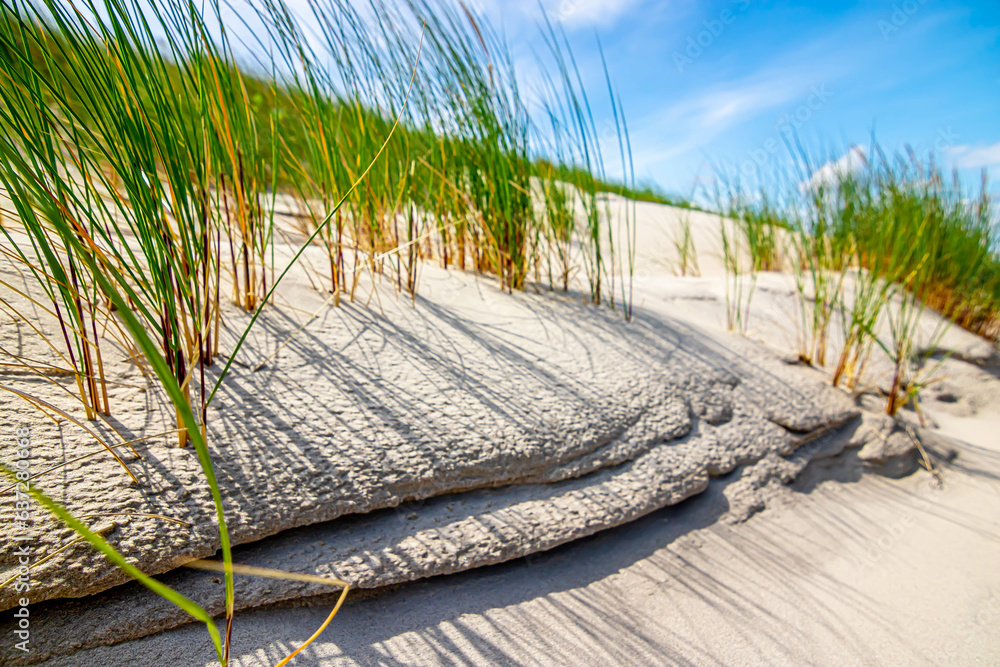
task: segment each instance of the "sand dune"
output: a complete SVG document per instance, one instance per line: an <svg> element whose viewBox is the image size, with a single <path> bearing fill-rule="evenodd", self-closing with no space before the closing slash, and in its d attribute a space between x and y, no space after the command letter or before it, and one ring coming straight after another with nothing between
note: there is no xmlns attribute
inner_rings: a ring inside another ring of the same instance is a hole
<svg viewBox="0 0 1000 667"><path fill-rule="evenodd" d="M489 278L423 265L416 302L395 293L390 277L367 279L359 291L366 303L331 308L298 269L260 322L210 416L210 438L240 563L338 576L367 589L529 557L529 561L441 579L348 607L302 664L465 664L574 664L572 646L588 646L592 664L662 664L666 662L803 663L819 655L847 662L949 662L933 651L969 630L957 657L996 658L1000 608L980 624L976 604L992 604L984 591L1000 589L1000 574L990 564L997 551L1000 374L992 345L955 328L938 345L948 356L925 395L926 440L945 484L931 491L927 471L896 482L861 474L867 470L911 473L919 458L911 446L885 454L891 431L873 394L852 396L828 387L829 368L806 368L796 360L798 294L786 273L758 275L743 338L726 331L727 278L720 257L718 216L638 203L634 322L626 323L619 312L584 304L580 294L533 290L508 296ZM155 438L130 465L143 483L134 487L109 457L92 457L41 483L41 487L81 513L159 513L190 523L192 528L134 516L105 519L110 541L144 568L218 613L222 595L209 576L172 568L218 549L212 506L193 453ZM40 567L38 596L53 600L38 613L35 659L143 635L187 622L182 614L80 547ZM322 610L269 609L237 617L238 665L263 664L282 651L277 637L308 636ZM112 394L120 427L138 437L170 430L172 413L158 396L120 352L106 361L120 385ZM155 654L184 651L196 664L212 663L210 643L193 627L106 649L96 648L52 664L142 664ZM33 425L38 470L94 450L93 442L48 421L12 396L2 396L5 412ZM240 578L236 598L243 608L321 595L323 586ZM698 253L698 276L678 276L674 240L687 219ZM4 327L3 343L29 357L42 354L23 327ZM35 525L37 543L53 550L72 537L51 519ZM875 392L885 381L886 359L874 358L862 388ZM604 531L600 536L538 557L532 555ZM928 337L938 316L924 313ZM0 591L5 609L15 603L8 591ZM24 280L5 266L4 281ZM926 634L910 630L914 624L935 626ZM10 379L38 389L29 376ZM239 330L240 312L226 313ZM919 429L914 413L901 418Z"/></svg>

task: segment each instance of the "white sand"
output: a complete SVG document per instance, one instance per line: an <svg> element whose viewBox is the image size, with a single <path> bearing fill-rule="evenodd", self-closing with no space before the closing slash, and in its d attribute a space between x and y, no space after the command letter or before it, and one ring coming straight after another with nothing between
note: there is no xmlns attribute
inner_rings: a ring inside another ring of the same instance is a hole
<svg viewBox="0 0 1000 667"><path fill-rule="evenodd" d="M499 566L430 580L346 606L327 632L294 663L304 665L662 665L666 664L855 665L996 665L1000 660L1000 451L995 438L960 446L960 458L944 472L944 485L937 489L926 472L898 481L867 475L861 478L845 464L832 473L845 481L800 482L807 494L789 490L773 499L768 510L737 526L718 518L727 509L721 480L702 496L626 526L545 554ZM326 606L306 609L270 609L239 615L234 632L238 667L272 665L316 629L329 611ZM52 664L113 666L156 663L164 655L185 655L184 664L214 664L203 628L191 626L116 647L95 649ZM955 418L954 427L976 429L975 420Z"/></svg>
<svg viewBox="0 0 1000 667"><path fill-rule="evenodd" d="M860 473L858 461L849 456L824 472L813 467L798 484L807 494L770 489L768 510L737 526L726 520L726 479L713 481L704 495L628 525L526 560L431 580L347 606L325 635L295 663L312 665L555 664L996 664L1000 658L1000 379L996 364L984 369L956 357L942 367L947 379L928 393L927 412L944 434L963 439L958 459L943 470L944 488L932 491L927 472L897 482ZM732 351L740 345L725 332L725 282L716 248L718 219L706 214L691 213L703 278L672 276L673 248L679 215L674 209L642 204L635 301L645 317L693 328L710 343ZM238 666L272 664L317 627L329 609L267 609L239 614L234 637ZM87 650L51 664L92 665L163 664L163 656L172 655L171 664L212 664L213 654L202 627L190 626L113 647ZM761 276L747 335L785 356L794 355L796 297L788 276ZM427 270L428 299L451 299L468 309L471 290L480 292L483 306L469 311L480 327L488 325L499 298L491 282ZM964 358L987 362L993 353L989 345L964 332L953 331L946 342ZM534 326L545 330L550 313L538 313ZM818 483L825 476L844 480Z"/></svg>

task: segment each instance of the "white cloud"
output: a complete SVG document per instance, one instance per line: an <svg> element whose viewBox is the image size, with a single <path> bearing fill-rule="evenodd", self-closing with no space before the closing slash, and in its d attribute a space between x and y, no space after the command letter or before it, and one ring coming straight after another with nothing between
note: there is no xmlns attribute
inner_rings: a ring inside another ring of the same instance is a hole
<svg viewBox="0 0 1000 667"><path fill-rule="evenodd" d="M561 24L568 29L589 28L597 27L604 28L612 27L621 18L646 0L542 0L541 8L553 24ZM535 27L542 17L539 12L539 0L450 0L456 4L460 2L477 14L483 14L499 24L503 24L506 30L513 30L517 31Z"/></svg>
<svg viewBox="0 0 1000 667"><path fill-rule="evenodd" d="M809 179L799 184L802 191L815 190L823 186L835 186L843 177L864 169L867 164L867 150L862 146L854 145L845 154L836 160L830 161L814 171Z"/></svg>
<svg viewBox="0 0 1000 667"><path fill-rule="evenodd" d="M955 167L973 169L1000 165L1000 142L990 145L973 147L966 145L955 146L948 149L948 153L953 157Z"/></svg>
<svg viewBox="0 0 1000 667"><path fill-rule="evenodd" d="M560 22L572 28L601 26L599 27L609 27L613 25L626 13L642 2L642 0L547 0L543 4L551 19Z"/></svg>

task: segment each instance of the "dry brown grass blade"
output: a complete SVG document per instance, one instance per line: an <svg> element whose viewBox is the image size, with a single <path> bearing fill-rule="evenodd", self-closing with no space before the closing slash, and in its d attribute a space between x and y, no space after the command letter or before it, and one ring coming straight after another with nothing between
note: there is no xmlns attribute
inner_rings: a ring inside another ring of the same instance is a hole
<svg viewBox="0 0 1000 667"><path fill-rule="evenodd" d="M25 482L30 482L54 471L84 459L92 457L102 453L101 451L97 451L79 456L46 469L29 477ZM177 434L178 429L172 430L136 439L112 446L112 449L127 447L134 449L134 445L144 441L160 437L164 437ZM15 488L16 483L0 489L0 495L1 495Z"/></svg>
<svg viewBox="0 0 1000 667"><path fill-rule="evenodd" d="M0 347L0 352L6 354L11 358L18 362L17 364L4 364L19 366L38 375L43 379L64 392L74 399L82 402L80 396L70 391L53 378L34 367L24 362L18 357L12 354L2 347ZM107 416L98 412L95 417L101 420L114 432L118 433L117 429L111 423ZM78 378L91 378L88 375L74 372L68 372ZM127 443L122 443L130 447L136 458L141 458L137 451ZM141 389L141 387L120 383L115 383L123 386L132 387ZM84 406L86 409L86 402Z"/></svg>
<svg viewBox="0 0 1000 667"><path fill-rule="evenodd" d="M10 310L11 316L22 321L30 327L55 353L60 358L68 365L72 366L72 364L49 339L49 337L40 330L30 319L25 317L11 304L0 296L0 303ZM0 286L8 287L8 285L0 280ZM55 318L55 314L45 309L49 313ZM72 329L72 325L67 327Z"/></svg>
<svg viewBox="0 0 1000 667"><path fill-rule="evenodd" d="M22 368L39 375L43 376L47 379L51 379L50 376L72 376L78 374L74 370L57 366L43 361L18 355L0 345L0 353L14 360L13 362L0 362L0 366L15 367ZM144 386L108 379L106 384L140 390L146 390ZM80 377L87 378L92 377L81 373Z"/></svg>
<svg viewBox="0 0 1000 667"><path fill-rule="evenodd" d="M921 457L921 464L934 478L936 486L941 486L943 483L943 478L940 472L934 467L932 462L918 435L914 431L911 426L905 424L905 430L912 441Z"/></svg>
<svg viewBox="0 0 1000 667"><path fill-rule="evenodd" d="M0 383L0 389L15 394L34 406L47 409L57 414L63 418L77 425L90 435L109 452L127 473L136 484L140 484L138 479L114 450L103 438L86 425L76 418L57 407L39 398Z"/></svg>
<svg viewBox="0 0 1000 667"><path fill-rule="evenodd" d="M111 317L108 309L102 309L105 317L102 326L102 335L112 334L110 340L119 344L129 355L140 370L147 378L151 377L149 371L141 361L141 356L132 344L117 319ZM0 302L10 310L12 315L30 326L54 352L68 364L72 365L50 340L48 336L39 330L28 318L9 302L0 297ZM29 301L35 306L54 319L58 319L58 315L34 297L5 281L0 280L0 286L10 290ZM60 285L64 284L42 270L35 268L43 276L53 285ZM75 334L80 334L79 329L70 322L63 322L63 326ZM13 255L0 247L0 254ZM114 324L114 331L109 328L109 324ZM81 377L90 377L80 372ZM87 344L94 346L88 339ZM19 262L23 260L15 257Z"/></svg>
<svg viewBox="0 0 1000 667"><path fill-rule="evenodd" d="M290 662L296 655L307 647L319 637L336 615L346 599L350 588L350 583L341 580L314 575L287 572L273 569L231 564L231 571L237 574L291 581L297 581L316 584L342 587L342 591L332 611L317 631L300 646L278 663L275 667L282 667ZM207 571L225 573L226 565L220 561L200 560L195 560L184 564L185 567Z"/></svg>

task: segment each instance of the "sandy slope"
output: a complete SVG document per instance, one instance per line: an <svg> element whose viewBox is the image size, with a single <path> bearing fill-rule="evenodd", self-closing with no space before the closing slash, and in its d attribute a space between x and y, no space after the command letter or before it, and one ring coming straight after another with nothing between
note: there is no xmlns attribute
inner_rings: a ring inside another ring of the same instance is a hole
<svg viewBox="0 0 1000 667"><path fill-rule="evenodd" d="M846 420L855 410L851 403L816 379L797 374L749 343L707 344L665 315L645 314L630 325L618 314L559 296L499 293L490 281L427 268L427 287L416 306L386 290L379 304L323 307L323 298L300 280L282 286L287 305L267 308L209 412L209 437L234 544L249 543L292 528L454 492L512 484L538 484L579 477L625 464L647 470L631 481L621 503L636 508L613 521L582 522L581 528L609 527L662 505L675 494L653 490L661 480L672 479L678 488L694 488L689 480L792 446L799 434ZM191 526L137 516L116 518L108 539L145 571L158 575L192 558L212 556L219 547L213 508L194 452L157 437L144 448L144 458L129 462L141 484L129 484L123 469L107 456L92 457L38 480L38 486L81 514L161 514ZM169 431L172 413L158 390L142 391L142 376L108 343L104 355L112 377L126 384L112 387L112 402L121 431L140 437ZM128 579L99 554L65 552L35 570L34 601L98 593ZM93 441L72 429L55 425L16 396L2 392L0 402L13 422L32 427L32 467L38 472L96 450ZM31 527L36 553L54 551L72 536L55 518L39 512ZM70 395L28 373L7 372L20 389L72 411ZM4 346L35 360L47 353L22 324L3 330ZM0 609L12 607L18 595L11 587L0 589ZM15 568L15 556L0 552L0 567ZM276 358L254 372L257 362L280 348ZM310 325L282 348L301 321ZM684 448L667 446L697 431ZM230 309L230 323L248 318ZM0 520L15 509L0 504ZM311 321L303 314L317 309L322 315Z"/></svg>
<svg viewBox="0 0 1000 667"><path fill-rule="evenodd" d="M863 476L854 453L808 468L800 483L809 495L792 494L774 480L746 498L762 465L791 451L769 436L778 445L715 467L714 476L742 463L765 462L721 480L697 484L672 502L708 487L697 499L589 540L519 563L434 580L347 608L320 645L299 664L661 664L665 662L790 664L919 663L922 659L968 664L973 656L994 663L1000 614L998 561L1000 382L992 346L961 331L952 331L944 343L960 354L941 366L945 379L928 392L928 413L943 430L970 443L944 473L944 490L927 492L927 474L899 481ZM630 421L651 411L675 438L696 427L683 424L675 434L670 389L652 403L620 398L678 386L676 379L736 370L744 396L719 407L709 384L692 387L703 407L690 412L707 429L737 418L729 434L695 450L703 468L733 444L761 441L753 426L762 414L802 431L832 420L816 402L803 409L801 387L817 387L824 373L786 365L777 358L795 358L797 297L787 275L761 275L747 333L772 351L764 361L759 347L725 333L725 281L718 255L718 221L715 217L641 203L636 281L637 325L623 327L614 316L576 305L566 296L499 295L490 281L426 268L421 301L398 332L365 342L358 359L374 376L422 360L416 341L448 324L452 333L431 341L440 349L480 346L473 373L500 379L516 410L533 411L533 395L548 391L560 423L532 421L497 453L515 469L481 476L485 466L450 458L448 448L432 450L435 462L449 472L447 484L427 487L427 496L486 482L544 481L546 467L590 485L604 475L616 476L606 508L627 506L629 498L650 496L653 480L671 477L690 456L643 465L642 456L661 456L649 441L602 433L602 419ZM241 665L265 664L314 630L322 609L246 612L238 618L236 639ZM212 656L202 629L194 626L111 648L86 651L52 664L162 664L156 656L185 655L181 664L209 664ZM676 277L672 244L683 216L690 216L703 277ZM353 328L335 313L306 329L312 339L351 341L374 330L359 320ZM549 547L564 541L547 542L526 528L574 524L555 513L540 521L523 514L525 524L505 520L515 531L503 540ZM289 562L321 564L339 573L347 566L340 555L309 546L290 550ZM460 415L449 415L448 401L424 413L427 428L438 425L437 412L461 434L463 421L482 415L466 397ZM568 409L538 369L552 370L585 390ZM647 477L634 488L618 486L619 468L587 472L634 458ZM85 609L101 619L80 625L115 636L123 611ZM433 402L433 388L397 375L396 389L388 394L400 406L415 386ZM258 350L270 350L295 323L277 321L261 335ZM585 529L596 508L583 503L581 536L622 522L605 518ZM496 359L513 351L533 360L514 376ZM310 372L305 350L292 347L283 354L293 370ZM542 464L529 436L540 423L548 428ZM594 430L581 440L559 436L574 419ZM746 517L767 498L772 509L739 526L718 519ZM406 363L380 363L376 350L401 350ZM291 301L311 305L316 299L303 285ZM300 524L294 516L271 522L274 530ZM383 497L385 507L406 496L402 489ZM811 488L824 475L848 479L851 483L830 482ZM498 440L479 426L484 448ZM390 300L388 308L403 315L409 307ZM467 561L467 566L502 560L488 557ZM54 614L52 629L71 627ZM869 385L879 385L877 359ZM956 652L945 647L953 638L962 641ZM580 410L597 410L592 418L579 419ZM418 507L413 515L443 516ZM410 433L387 423L387 433ZM469 377L464 366L449 377ZM363 462L364 437L355 445ZM315 491L312 508L325 497ZM371 492L355 487L358 499Z"/></svg>
<svg viewBox="0 0 1000 667"><path fill-rule="evenodd" d="M864 474L847 458L772 496L767 510L736 526L727 520L726 480L716 480L704 495L623 527L548 553L496 567L430 580L346 606L326 634L294 663L304 665L662 665L666 664L853 665L996 665L1000 659L1000 451L995 438L959 446L960 457L944 473L944 486L937 487L927 472L897 481ZM237 666L253 667L273 664L314 630L329 611L327 607L269 609L242 614L236 623ZM161 655L185 655L184 664L211 665L213 654L201 628L192 626L116 647L91 650L54 663L66 666L156 664ZM974 421L958 418L957 428L975 428Z"/></svg>

